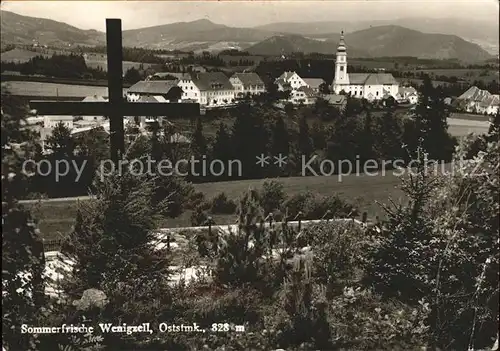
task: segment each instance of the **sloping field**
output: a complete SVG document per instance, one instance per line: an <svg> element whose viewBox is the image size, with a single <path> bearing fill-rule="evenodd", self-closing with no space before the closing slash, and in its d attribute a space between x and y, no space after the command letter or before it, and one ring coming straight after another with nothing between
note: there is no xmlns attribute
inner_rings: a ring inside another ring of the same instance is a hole
<svg viewBox="0 0 500 351"><path fill-rule="evenodd" d="M489 127L490 123L487 121L458 119L456 118L448 118L448 124L449 128L448 129L450 134L454 136L464 136L471 133L478 134L484 134L488 132Z"/></svg>
<svg viewBox="0 0 500 351"><path fill-rule="evenodd" d="M89 96L95 95L102 96L108 96L108 87L96 86L72 85L64 84L18 81L10 81L8 82L2 82L1 85L2 90L6 90L13 95L25 96L68 97L79 97L83 98ZM124 88L124 93L127 91Z"/></svg>
<svg viewBox="0 0 500 351"><path fill-rule="evenodd" d="M34 57L39 56L43 56L47 57L49 55L38 52L15 48L15 49L5 52L1 53L0 58L1 62L12 62L23 63L27 62Z"/></svg>

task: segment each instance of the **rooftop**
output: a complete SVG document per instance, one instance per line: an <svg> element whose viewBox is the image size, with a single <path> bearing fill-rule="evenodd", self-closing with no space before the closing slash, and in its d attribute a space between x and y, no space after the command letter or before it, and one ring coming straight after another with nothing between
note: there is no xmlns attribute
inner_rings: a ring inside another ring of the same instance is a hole
<svg viewBox="0 0 500 351"><path fill-rule="evenodd" d="M200 91L217 90L233 90L233 87L228 78L223 72L203 72L201 73L192 73L191 76L193 83L197 86Z"/></svg>
<svg viewBox="0 0 500 351"><path fill-rule="evenodd" d="M249 73L237 73L233 74L232 78L237 78L241 81L244 86L255 85L261 85L265 84L263 82L257 73L251 72L247 72Z"/></svg>
<svg viewBox="0 0 500 351"><path fill-rule="evenodd" d="M163 95L168 93L172 88L177 86L177 80L155 80L151 81L140 81L135 84L128 89L128 93L148 94L152 94Z"/></svg>
<svg viewBox="0 0 500 351"><path fill-rule="evenodd" d="M352 85L381 85L388 84L395 85L399 84L392 74L386 73L348 73L349 79L349 83Z"/></svg>

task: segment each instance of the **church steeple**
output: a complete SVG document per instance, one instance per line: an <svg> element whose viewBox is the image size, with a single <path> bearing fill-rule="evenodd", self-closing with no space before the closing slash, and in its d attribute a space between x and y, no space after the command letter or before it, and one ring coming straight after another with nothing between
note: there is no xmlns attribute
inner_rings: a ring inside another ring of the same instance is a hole
<svg viewBox="0 0 500 351"><path fill-rule="evenodd" d="M336 55L335 70L334 87L334 91L338 91L343 90L335 86L350 84L349 83L349 78L347 70L347 55L345 42L344 37L344 33L342 30L339 43L337 49Z"/></svg>

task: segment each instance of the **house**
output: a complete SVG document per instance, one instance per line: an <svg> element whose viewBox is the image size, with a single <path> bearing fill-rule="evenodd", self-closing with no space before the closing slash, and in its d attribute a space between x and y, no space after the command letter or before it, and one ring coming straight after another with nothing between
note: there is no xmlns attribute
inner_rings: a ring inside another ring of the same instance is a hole
<svg viewBox="0 0 500 351"><path fill-rule="evenodd" d="M317 94L315 93L313 89L307 86L302 86L297 89L292 90L290 97L290 102L296 105L304 104L305 105L310 105L315 103L317 98Z"/></svg>
<svg viewBox="0 0 500 351"><path fill-rule="evenodd" d="M488 115L496 114L499 109L499 95L492 94L488 91L480 89L475 86L473 86L457 98L458 103L465 108L466 111L471 113L490 114Z"/></svg>
<svg viewBox="0 0 500 351"><path fill-rule="evenodd" d="M291 90L295 90L303 86L307 86L307 84L296 72L286 71L281 76L277 78L275 82L278 86L278 90L280 91Z"/></svg>
<svg viewBox="0 0 500 351"><path fill-rule="evenodd" d="M44 116L44 123L43 127L48 129L52 129L56 127L59 123L62 123L65 127L69 129L73 129L73 125L74 117L72 116L65 115L63 116Z"/></svg>
<svg viewBox="0 0 500 351"><path fill-rule="evenodd" d="M265 92L265 84L257 74L253 72L246 73L236 73L229 79L234 89L234 97L240 97L248 94L253 95L261 94Z"/></svg>
<svg viewBox="0 0 500 351"><path fill-rule="evenodd" d="M223 72L207 72L205 73L191 73L189 78L181 79L178 83L178 85L183 91L181 99L195 101L201 105L210 107L230 105L230 104L234 103L234 88L229 79Z"/></svg>
<svg viewBox="0 0 500 351"><path fill-rule="evenodd" d="M94 96L88 96L83 99L82 102L107 102L108 100L107 98L100 96L96 95L92 95ZM95 122L95 121L99 122L104 120L104 116L82 116L82 120L83 120L87 122Z"/></svg>
<svg viewBox="0 0 500 351"><path fill-rule="evenodd" d="M320 90L320 86L323 84L327 84L326 83L322 78L303 78L303 80L307 85L309 87L314 90L317 94Z"/></svg>
<svg viewBox="0 0 500 351"><path fill-rule="evenodd" d="M384 73L348 73L347 68L347 53L343 31L337 49L335 67L335 76L332 85L332 90L336 95L343 91L354 97L366 99L370 101L383 99L385 97L391 96L396 100L399 89L399 84L392 74Z"/></svg>
<svg viewBox="0 0 500 351"><path fill-rule="evenodd" d="M176 101L180 99L182 92L177 88L178 84L178 80L151 80L147 81L140 81L130 87L127 91L126 95L129 102L133 102L138 101L143 96L161 96L167 100L171 100Z"/></svg>
<svg viewBox="0 0 500 351"><path fill-rule="evenodd" d="M333 94L326 94L321 97L325 100L331 105L338 108L340 110L341 110L346 106L347 102L347 98L345 95Z"/></svg>
<svg viewBox="0 0 500 351"><path fill-rule="evenodd" d="M409 86L402 86L404 87L399 87L398 93L396 97L397 102L404 102L406 101L411 104L416 104L418 101L418 94L417 90L413 87Z"/></svg>

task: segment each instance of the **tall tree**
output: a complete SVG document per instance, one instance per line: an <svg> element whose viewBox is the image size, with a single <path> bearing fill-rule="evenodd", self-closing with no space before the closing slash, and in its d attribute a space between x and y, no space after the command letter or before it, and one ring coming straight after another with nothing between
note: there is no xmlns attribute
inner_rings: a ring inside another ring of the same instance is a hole
<svg viewBox="0 0 500 351"><path fill-rule="evenodd" d="M271 144L270 149L272 156L289 158L290 150L290 137L283 117L279 115L271 129ZM277 165L276 170L275 168L276 175L283 175L288 174L287 169L290 167L286 167L288 164L287 160L285 160L285 164L281 165Z"/></svg>
<svg viewBox="0 0 500 351"><path fill-rule="evenodd" d="M212 153L211 158L214 160L220 160L224 165L229 166L229 162L232 157L232 151L231 136L228 132L225 125L222 123L220 123L216 135L214 142L212 146ZM222 178L226 179L229 175L229 169L223 174Z"/></svg>
<svg viewBox="0 0 500 351"><path fill-rule="evenodd" d="M265 169L256 163L256 157L263 155L267 155L268 135L268 131L264 123L262 111L253 107L249 104L240 104L236 110L237 116L233 128L231 140L234 152L234 157L242 162L243 177L252 179L262 177L265 173Z"/></svg>
<svg viewBox="0 0 500 351"><path fill-rule="evenodd" d="M448 129L447 118L449 114L444 100L444 96L441 90L433 86L429 76L425 74L419 93L419 100L415 110L415 118L418 135L423 140L422 145L426 152L428 152L431 159L442 160L449 160L453 152L454 144L453 140L448 133Z"/></svg>
<svg viewBox="0 0 500 351"><path fill-rule="evenodd" d="M13 97L2 92L1 100L2 160L2 325L2 344L9 349L38 350L36 338L31 334L21 334L20 324L36 325L44 302L44 289L43 272L45 263L42 240L29 211L24 208L17 200L19 192L25 185L26 180L17 161L26 157L20 154L15 144L30 141L31 136L23 126L27 112L21 103Z"/></svg>
<svg viewBox="0 0 500 351"><path fill-rule="evenodd" d="M402 147L403 139L403 132L401 124L398 118L394 115L393 111L389 110L382 115L377 117L374 122L374 134L375 140L374 147L377 155L380 160L393 160L398 159L404 156Z"/></svg>

